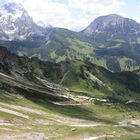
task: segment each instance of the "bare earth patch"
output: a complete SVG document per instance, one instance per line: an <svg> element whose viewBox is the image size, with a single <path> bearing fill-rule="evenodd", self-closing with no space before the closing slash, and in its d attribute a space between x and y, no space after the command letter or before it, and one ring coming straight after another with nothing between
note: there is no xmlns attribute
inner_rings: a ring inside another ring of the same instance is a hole
<svg viewBox="0 0 140 140"><path fill-rule="evenodd" d="M2 105L12 109L15 109L20 111L20 110L28 112L37 114L42 115L46 115L46 113L40 110L34 109L27 107L20 106L16 105L11 105L10 103L10 105L5 103L1 103L0 101L0 105Z"/></svg>
<svg viewBox="0 0 140 140"><path fill-rule="evenodd" d="M14 115L24 118L29 119L29 116L22 113L20 113L16 111L11 110L1 107L0 106L0 111L8 113Z"/></svg>
<svg viewBox="0 0 140 140"><path fill-rule="evenodd" d="M113 137L115 136L113 135L102 135L100 136L96 136L83 139L86 140L95 140L100 138Z"/></svg>
<svg viewBox="0 0 140 140"><path fill-rule="evenodd" d="M118 126L126 126L127 128L127 126L140 127L140 120L129 119L125 119L127 120L124 120L120 122L119 122Z"/></svg>
<svg viewBox="0 0 140 140"><path fill-rule="evenodd" d="M44 133L32 132L31 133L27 133L22 135L16 136L18 135L12 135L4 136L0 137L1 140L45 140L45 136Z"/></svg>

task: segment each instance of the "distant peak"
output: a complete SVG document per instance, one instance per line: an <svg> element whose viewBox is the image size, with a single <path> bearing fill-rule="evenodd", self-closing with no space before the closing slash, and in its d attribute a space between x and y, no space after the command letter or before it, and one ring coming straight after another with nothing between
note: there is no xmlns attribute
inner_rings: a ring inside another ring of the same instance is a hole
<svg viewBox="0 0 140 140"><path fill-rule="evenodd" d="M110 14L105 16L110 17L123 17L117 14Z"/></svg>
<svg viewBox="0 0 140 140"><path fill-rule="evenodd" d="M89 35L90 34L98 33L97 34L101 33L114 34L118 34L116 33L122 34L126 33L126 34L128 33L133 34L131 33L136 34L139 32L140 28L140 24L133 20L116 14L108 14L110 15L101 16L96 18L84 31L84 32Z"/></svg>
<svg viewBox="0 0 140 140"><path fill-rule="evenodd" d="M110 15L101 16L96 18L94 21L99 21L97 20L102 21L107 20L112 21L110 20L114 20L118 19L116 20L120 19L124 19L125 18L121 16L116 14L108 14Z"/></svg>
<svg viewBox="0 0 140 140"><path fill-rule="evenodd" d="M118 25L119 23L122 24L124 22L129 21L127 20L132 21L136 23L134 20L127 18L124 17L116 14L108 14L110 15L101 16L96 18L91 24L91 25L95 25L96 24L101 25L101 24L106 26L107 25Z"/></svg>
<svg viewBox="0 0 140 140"><path fill-rule="evenodd" d="M0 12L0 37L2 37L4 41L5 40L14 40L18 39L19 40L23 40L32 35L43 35L43 34L45 31L41 27L37 26L29 15L27 11L25 10L21 4L17 3L7 3L1 7Z"/></svg>

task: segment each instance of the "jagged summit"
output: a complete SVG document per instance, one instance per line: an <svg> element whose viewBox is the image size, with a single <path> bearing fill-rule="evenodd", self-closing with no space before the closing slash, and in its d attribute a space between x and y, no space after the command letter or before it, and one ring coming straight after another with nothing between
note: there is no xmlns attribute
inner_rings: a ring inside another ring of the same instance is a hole
<svg viewBox="0 0 140 140"><path fill-rule="evenodd" d="M44 28L37 25L32 19L29 15L28 13L21 4L15 3L8 3L4 5L0 8L0 36L1 40L23 40L30 36L35 35L43 35L45 31L44 32Z"/></svg>

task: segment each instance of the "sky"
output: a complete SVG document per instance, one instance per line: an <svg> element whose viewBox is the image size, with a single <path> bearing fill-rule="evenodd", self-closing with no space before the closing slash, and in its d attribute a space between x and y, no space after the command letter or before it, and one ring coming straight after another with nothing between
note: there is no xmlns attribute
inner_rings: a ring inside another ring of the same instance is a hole
<svg viewBox="0 0 140 140"><path fill-rule="evenodd" d="M42 24L49 25L47 24L57 27L67 28L73 30L78 31L83 29L90 24L93 20L99 16L111 14L118 14L125 17L131 18L137 21L138 22L140 22L140 0L0 0L0 6L8 2L14 2L21 3L23 6L28 12L35 22Z"/></svg>

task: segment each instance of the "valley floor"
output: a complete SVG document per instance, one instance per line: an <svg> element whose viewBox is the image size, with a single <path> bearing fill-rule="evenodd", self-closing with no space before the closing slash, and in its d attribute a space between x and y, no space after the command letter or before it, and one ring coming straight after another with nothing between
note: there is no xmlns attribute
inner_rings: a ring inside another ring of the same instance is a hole
<svg viewBox="0 0 140 140"><path fill-rule="evenodd" d="M41 101L35 102L37 101L30 100L19 94L15 94L5 93L5 96L1 96L0 101L0 140L93 140L98 139L105 140L103 139L115 140L129 140L133 139L137 140L140 139L140 112L136 108L125 106L119 104L107 103L99 103L101 104L93 103L88 103L84 104L64 102L47 102Z"/></svg>

